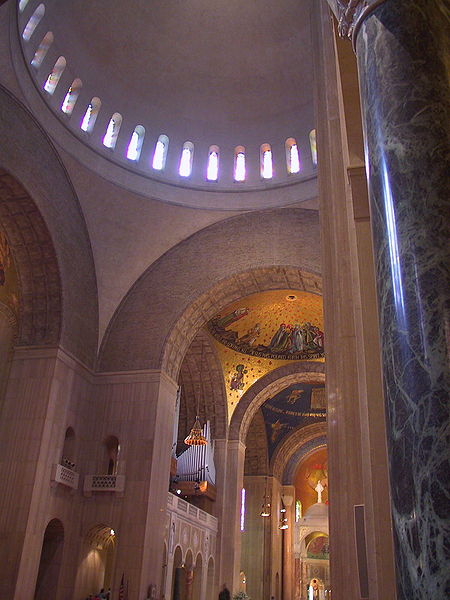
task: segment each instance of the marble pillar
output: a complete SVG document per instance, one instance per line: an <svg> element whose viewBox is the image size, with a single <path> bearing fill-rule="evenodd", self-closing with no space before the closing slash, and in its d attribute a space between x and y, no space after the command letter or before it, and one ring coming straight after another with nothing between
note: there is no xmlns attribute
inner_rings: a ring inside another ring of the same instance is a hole
<svg viewBox="0 0 450 600"><path fill-rule="evenodd" d="M449 238L448 132L449 114L448 60L449 36L448 6L438 0L387 0L383 2L351 2L340 16L340 31L352 34L358 61L375 258L384 383L388 428L388 442L398 595L401 600L445 599L450 595L445 540L448 536L448 462L449 382L448 378Z"/></svg>

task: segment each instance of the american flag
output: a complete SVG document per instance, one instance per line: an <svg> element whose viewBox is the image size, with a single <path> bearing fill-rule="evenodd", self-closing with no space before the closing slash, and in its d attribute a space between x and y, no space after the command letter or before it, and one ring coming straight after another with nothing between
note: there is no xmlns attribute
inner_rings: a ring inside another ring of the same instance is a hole
<svg viewBox="0 0 450 600"><path fill-rule="evenodd" d="M118 600L128 600L128 580L125 586L124 578L124 574L123 572L121 579L119 590Z"/></svg>

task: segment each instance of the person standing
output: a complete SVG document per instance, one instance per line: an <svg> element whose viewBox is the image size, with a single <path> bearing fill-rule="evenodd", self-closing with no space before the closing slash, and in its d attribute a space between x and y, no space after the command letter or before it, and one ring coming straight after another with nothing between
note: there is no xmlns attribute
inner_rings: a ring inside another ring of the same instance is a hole
<svg viewBox="0 0 450 600"><path fill-rule="evenodd" d="M222 591L219 594L219 600L231 600L231 596L230 592L226 586L225 582L223 585Z"/></svg>

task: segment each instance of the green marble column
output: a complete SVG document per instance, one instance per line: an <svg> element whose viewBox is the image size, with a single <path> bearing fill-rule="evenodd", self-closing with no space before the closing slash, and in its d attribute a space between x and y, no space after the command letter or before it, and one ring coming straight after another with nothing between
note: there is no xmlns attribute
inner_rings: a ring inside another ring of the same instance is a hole
<svg viewBox="0 0 450 600"><path fill-rule="evenodd" d="M450 471L448 462L449 418L449 379L448 360L450 289L449 125L450 121L449 72L449 4L443 0L339 1L335 3L341 33L352 38L358 62L376 271L385 397L398 596L402 600L446 600L450 597L449 560L449 491Z"/></svg>

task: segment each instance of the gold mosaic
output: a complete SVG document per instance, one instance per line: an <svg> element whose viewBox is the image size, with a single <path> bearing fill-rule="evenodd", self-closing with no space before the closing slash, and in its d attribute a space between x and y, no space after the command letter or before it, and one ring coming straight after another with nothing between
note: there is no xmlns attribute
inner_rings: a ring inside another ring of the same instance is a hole
<svg viewBox="0 0 450 600"><path fill-rule="evenodd" d="M229 419L243 394L260 378L276 368L293 361L308 360L323 361L323 351L324 347L322 297L312 293L287 290L278 290L254 294L229 305L209 322L206 328L213 337L222 365L227 393Z"/></svg>

